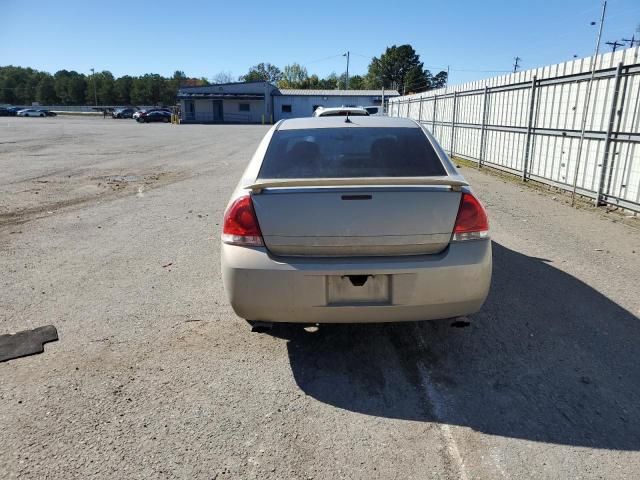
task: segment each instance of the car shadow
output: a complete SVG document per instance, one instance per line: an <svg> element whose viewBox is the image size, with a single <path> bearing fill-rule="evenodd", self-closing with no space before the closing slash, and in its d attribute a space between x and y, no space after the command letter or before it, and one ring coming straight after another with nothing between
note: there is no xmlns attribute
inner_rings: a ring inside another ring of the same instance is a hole
<svg viewBox="0 0 640 480"><path fill-rule="evenodd" d="M454 328L451 321L398 324L324 325L313 334L298 326L276 326L272 334L286 339L291 368L297 384L308 395L322 402L347 410L375 416L462 425L487 434L560 444L622 450L640 450L640 320L583 282L556 268L547 260L530 257L493 243L494 269L491 293L482 311L470 318L471 324L465 328ZM464 321L454 325L465 327Z"/></svg>

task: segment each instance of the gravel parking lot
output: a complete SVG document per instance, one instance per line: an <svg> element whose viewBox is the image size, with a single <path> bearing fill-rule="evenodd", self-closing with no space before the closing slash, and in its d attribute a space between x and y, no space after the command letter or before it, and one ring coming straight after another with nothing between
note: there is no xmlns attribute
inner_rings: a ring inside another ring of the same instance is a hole
<svg viewBox="0 0 640 480"><path fill-rule="evenodd" d="M321 327L315 334L298 327L276 327L270 335L252 333L226 303L219 272L220 221L230 193L267 127L141 124L128 120L61 118L2 118L0 131L0 335L53 323L61 340L46 345L43 354L0 363L0 478L198 478L406 479L585 478L637 479L640 469L640 230L612 216L572 209L554 197L467 167L461 169L489 210L494 246L494 280L489 300L481 312L464 322Z"/></svg>

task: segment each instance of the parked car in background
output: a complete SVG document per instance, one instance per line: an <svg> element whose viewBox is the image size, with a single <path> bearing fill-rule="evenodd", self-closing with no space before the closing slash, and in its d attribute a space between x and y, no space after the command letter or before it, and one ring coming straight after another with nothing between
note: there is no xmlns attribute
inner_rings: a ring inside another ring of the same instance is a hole
<svg viewBox="0 0 640 480"><path fill-rule="evenodd" d="M151 112L158 111L166 112L167 113L171 115L171 110L167 108L163 107L157 107L159 108L143 109L139 110L133 114L132 118L136 119L136 120L141 116L143 116Z"/></svg>
<svg viewBox="0 0 640 480"><path fill-rule="evenodd" d="M138 117L137 120L139 123L143 123L162 122L166 123L170 122L171 118L171 113L161 110L157 110L155 111L149 112Z"/></svg>
<svg viewBox="0 0 640 480"><path fill-rule="evenodd" d="M119 108L115 109L112 113L112 118L132 118L133 114L135 113L137 109L126 107L128 108Z"/></svg>
<svg viewBox="0 0 640 480"><path fill-rule="evenodd" d="M7 111L9 116L16 116L18 111L25 109L22 107L17 107L13 106L15 107L7 107Z"/></svg>
<svg viewBox="0 0 640 480"><path fill-rule="evenodd" d="M334 323L387 322L444 319L472 314L480 309L488 295L492 272L492 258L487 215L482 205L432 135L413 119L361 116L347 122L342 118L303 118L280 121L266 134L232 195L224 215L221 250L223 283L230 303L237 315L251 322Z"/></svg>
<svg viewBox="0 0 640 480"><path fill-rule="evenodd" d="M9 108L1 107L0 108L0 116L11 116L11 114L8 109Z"/></svg>
<svg viewBox="0 0 640 480"><path fill-rule="evenodd" d="M39 112L43 112L46 116L50 117L54 117L57 116L57 113L44 109L38 109Z"/></svg>
<svg viewBox="0 0 640 480"><path fill-rule="evenodd" d="M377 115L379 116L384 115L382 106L366 106L364 107L363 107L369 114L373 116Z"/></svg>
<svg viewBox="0 0 640 480"><path fill-rule="evenodd" d="M22 109L17 112L17 116L26 117L46 117L45 113L39 110L33 109Z"/></svg>
<svg viewBox="0 0 640 480"><path fill-rule="evenodd" d="M343 116L368 116L369 114L366 110L360 107L342 107L330 108L318 107L314 112L312 116L315 117Z"/></svg>

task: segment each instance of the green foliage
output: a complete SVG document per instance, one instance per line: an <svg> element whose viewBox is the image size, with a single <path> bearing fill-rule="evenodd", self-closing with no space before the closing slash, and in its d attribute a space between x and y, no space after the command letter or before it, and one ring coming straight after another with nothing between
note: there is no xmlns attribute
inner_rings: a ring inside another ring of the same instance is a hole
<svg viewBox="0 0 640 480"><path fill-rule="evenodd" d="M173 105L178 88L182 85L209 85L208 79L197 79L189 78L181 71L176 71L171 79L155 74L147 74L139 77L123 76L116 79L109 70L86 75L75 71L60 70L53 75L28 68L6 66L0 68L0 104L28 105L36 101L43 105L94 105L96 95L98 105L153 105L158 104Z"/></svg>
<svg viewBox="0 0 640 480"><path fill-rule="evenodd" d="M339 78L335 72L331 72L325 79L320 79L319 84L316 88L323 89L339 89Z"/></svg>
<svg viewBox="0 0 640 480"><path fill-rule="evenodd" d="M55 89L56 95L62 105L81 105L86 103L85 99L86 95L87 83L85 75L79 73L74 71L60 70L54 75Z"/></svg>
<svg viewBox="0 0 640 480"><path fill-rule="evenodd" d="M36 101L43 105L48 105L55 104L57 99L55 88L55 83L53 79L50 75L43 75L39 81L36 90Z"/></svg>
<svg viewBox="0 0 640 480"><path fill-rule="evenodd" d="M36 100L37 86L41 79L41 77L38 72L30 68L25 68L10 66L0 68L0 103L8 103L12 104L22 100L26 105Z"/></svg>
<svg viewBox="0 0 640 480"><path fill-rule="evenodd" d="M126 75L115 80L114 85L115 104L124 105L131 105L131 100L130 94L133 84L133 77ZM177 92L177 86L176 89Z"/></svg>
<svg viewBox="0 0 640 480"><path fill-rule="evenodd" d="M398 46L394 45L387 48L379 58L374 57L369 66L366 82L370 88L381 88L381 87L398 89L402 93L415 93L446 85L446 72L441 71L434 77L429 70L424 69L424 64L420 61L420 57L409 44Z"/></svg>
<svg viewBox="0 0 640 480"><path fill-rule="evenodd" d="M247 82L254 81L266 81L274 84L278 82L282 79L282 71L277 67L269 63L259 63L249 69L249 72L245 75L239 77L239 80Z"/></svg>
<svg viewBox="0 0 640 480"><path fill-rule="evenodd" d="M110 71L104 71L89 76L87 80L86 103L91 104L95 104L94 88L97 95L97 101L98 105L112 105L116 103L116 99L115 80Z"/></svg>
<svg viewBox="0 0 640 480"><path fill-rule="evenodd" d="M278 84L279 88L308 88L309 78L306 68L297 63L292 63L294 64L284 66L282 77Z"/></svg>
<svg viewBox="0 0 640 480"><path fill-rule="evenodd" d="M446 71L440 71L439 73L434 76L433 77L431 84L431 88L435 89L438 88L443 88L447 83L447 78L448 76Z"/></svg>
<svg viewBox="0 0 640 480"><path fill-rule="evenodd" d="M139 105L172 104L171 95L175 96L175 92L169 92L169 86L164 78L157 74L146 74L140 77L134 78L130 95L131 104Z"/></svg>
<svg viewBox="0 0 640 480"><path fill-rule="evenodd" d="M355 75L349 78L349 89L358 90L360 90L367 89L365 77L364 77L360 75Z"/></svg>
<svg viewBox="0 0 640 480"><path fill-rule="evenodd" d="M334 72L327 77L323 79L314 74L308 77L306 84L299 88L316 89L337 89L337 77Z"/></svg>
<svg viewBox="0 0 640 480"><path fill-rule="evenodd" d="M43 105L93 105L96 101L100 105L173 105L179 86L202 86L211 84L206 78L188 78L183 71L176 70L171 78L166 78L154 73L135 77L126 75L115 79L109 71L96 72L94 76L61 69L53 75L28 68L5 66L0 68L0 104L29 105L36 101ZM366 76L354 75L350 77L348 88L356 90L367 89L394 88L403 93L413 93L445 86L447 81L447 73L442 71L433 76L423 65L419 56L410 45L393 45L378 57L371 60ZM240 81L266 81L284 88L313 89L344 89L346 85L346 74L331 73L323 79L314 74L309 75L305 67L297 63L286 65L282 71L271 63L259 63L249 69L247 74L240 77ZM232 80L230 72L221 72L211 79L216 83L226 83Z"/></svg>
<svg viewBox="0 0 640 480"><path fill-rule="evenodd" d="M432 76L430 72L421 68L420 66L415 66L407 71L404 81L403 90L406 94L414 93L426 90L430 87Z"/></svg>

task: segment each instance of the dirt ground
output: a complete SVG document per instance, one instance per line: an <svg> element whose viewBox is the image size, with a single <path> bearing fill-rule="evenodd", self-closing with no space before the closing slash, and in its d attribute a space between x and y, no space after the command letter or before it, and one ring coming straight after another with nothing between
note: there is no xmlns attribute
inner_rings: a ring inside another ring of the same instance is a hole
<svg viewBox="0 0 640 480"><path fill-rule="evenodd" d="M0 479L82 478L465 479L639 478L640 470L640 230L611 216L571 208L551 195L466 167L461 169L489 210L495 263L492 290L484 308L466 323L438 322L409 324L322 326L316 333L289 326L276 327L271 334L252 334L227 304L220 280L219 249L220 222L228 197L267 127L142 124L120 119L50 118L2 118L0 130L0 335L53 323L61 340L45 345L45 353L0 363Z"/></svg>

